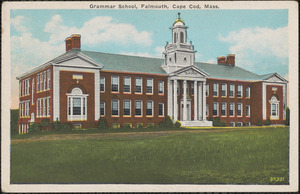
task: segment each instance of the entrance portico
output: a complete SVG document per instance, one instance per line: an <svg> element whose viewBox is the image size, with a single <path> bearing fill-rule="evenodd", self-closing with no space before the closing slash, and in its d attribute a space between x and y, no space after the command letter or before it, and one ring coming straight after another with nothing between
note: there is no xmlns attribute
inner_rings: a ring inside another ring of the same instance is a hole
<svg viewBox="0 0 300 194"><path fill-rule="evenodd" d="M206 78L208 75L194 66L188 66L170 74L169 73L168 84L169 91L168 100L168 115L171 116L174 121L179 120L182 124L182 126L212 126L212 122L206 120ZM188 92L188 86L192 86L193 90L193 95L190 96ZM184 88L181 93L180 88Z"/></svg>

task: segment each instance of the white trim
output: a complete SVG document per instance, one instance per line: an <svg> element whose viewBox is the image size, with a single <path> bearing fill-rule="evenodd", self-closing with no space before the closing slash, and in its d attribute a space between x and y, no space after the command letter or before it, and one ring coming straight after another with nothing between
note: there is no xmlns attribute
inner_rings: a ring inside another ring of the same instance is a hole
<svg viewBox="0 0 300 194"><path fill-rule="evenodd" d="M235 103L234 102L230 102L229 105L229 115L230 117L234 117L235 115ZM233 115L230 115L231 108L231 104L233 109L232 112L233 110Z"/></svg>
<svg viewBox="0 0 300 194"><path fill-rule="evenodd" d="M53 66L53 121L56 121L56 119L60 120L60 70L62 70L62 69L56 66Z"/></svg>
<svg viewBox="0 0 300 194"><path fill-rule="evenodd" d="M101 88L100 90L100 92L104 92L105 92L106 86L106 81L105 77L101 77L100 75L100 87L101 87L101 80L105 81L104 82L103 87L104 85L103 90L104 91L101 91Z"/></svg>
<svg viewBox="0 0 300 194"><path fill-rule="evenodd" d="M213 82L213 93L213 97L218 97L219 95L219 83L215 82ZM217 95L214 94L215 92L215 84L217 87L216 89Z"/></svg>
<svg viewBox="0 0 300 194"><path fill-rule="evenodd" d="M221 102L221 112L220 116L222 117L226 117L227 115L227 102ZM223 105L224 103L225 105L225 115L222 115Z"/></svg>
<svg viewBox="0 0 300 194"><path fill-rule="evenodd" d="M234 98L235 96L235 84L230 84L229 87L229 97ZM232 96L230 95L231 87L232 86L233 86L233 90L231 91L233 91L233 95Z"/></svg>
<svg viewBox="0 0 300 194"><path fill-rule="evenodd" d="M143 78L141 77L135 77L134 93L137 94L142 94L143 92ZM136 80L139 79L141 80L141 92L136 92L135 88L136 86Z"/></svg>
<svg viewBox="0 0 300 194"><path fill-rule="evenodd" d="M251 115L251 106L250 105L246 105L245 108L245 115L246 117L250 117ZM247 107L249 107L249 108L248 111L249 109L249 114L247 116Z"/></svg>
<svg viewBox="0 0 300 194"><path fill-rule="evenodd" d="M151 118L154 114L154 101L152 100L147 100L146 103L146 118L147 116L150 117L151 116ZM152 104L152 114L150 115L147 115L148 102L151 102Z"/></svg>
<svg viewBox="0 0 300 194"><path fill-rule="evenodd" d="M227 84L225 83L221 83L221 97L228 97L227 96ZM222 87L224 84L225 86L225 95L223 96L222 94L222 90L223 92Z"/></svg>
<svg viewBox="0 0 300 194"><path fill-rule="evenodd" d="M217 102L213 102L213 112L212 116L213 116L216 116L214 117L219 116L219 103ZM215 115L214 114L215 109L217 112L217 114ZM215 107L215 103L216 105L216 110Z"/></svg>
<svg viewBox="0 0 300 194"><path fill-rule="evenodd" d="M94 109L95 113L95 121L97 121L100 117L100 99L101 101L100 96L100 71L97 71L97 69L94 73L94 89L95 99L94 103L95 107ZM86 106L86 110L87 112L87 108ZM87 99L86 100L87 102Z"/></svg>
<svg viewBox="0 0 300 194"><path fill-rule="evenodd" d="M243 103L239 103L241 102L237 103L237 117L242 117L243 115ZM241 113L239 116L238 112L238 108L240 104L241 110L240 109Z"/></svg>
<svg viewBox="0 0 300 194"><path fill-rule="evenodd" d="M158 81L158 90L158 94L163 95L164 93L164 81ZM159 88L160 90L160 83L162 83L162 93L159 93L160 92Z"/></svg>

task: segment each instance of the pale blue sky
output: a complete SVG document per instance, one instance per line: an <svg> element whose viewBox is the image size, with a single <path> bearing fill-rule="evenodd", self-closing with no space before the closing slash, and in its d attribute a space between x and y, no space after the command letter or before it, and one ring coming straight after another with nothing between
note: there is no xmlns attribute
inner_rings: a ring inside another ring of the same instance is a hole
<svg viewBox="0 0 300 194"><path fill-rule="evenodd" d="M171 30L169 29L177 17L178 10L62 10L16 10L11 10L11 54L12 78L65 52L64 39L73 33L80 33L82 36L81 49L102 52L162 57L161 53L167 41L171 42ZM216 63L217 57L232 54L236 54L236 65L259 74L276 72L286 77L288 73L288 10L180 10L181 16L188 28L188 41L192 41L197 53L195 61ZM14 78L11 84L16 84Z"/></svg>

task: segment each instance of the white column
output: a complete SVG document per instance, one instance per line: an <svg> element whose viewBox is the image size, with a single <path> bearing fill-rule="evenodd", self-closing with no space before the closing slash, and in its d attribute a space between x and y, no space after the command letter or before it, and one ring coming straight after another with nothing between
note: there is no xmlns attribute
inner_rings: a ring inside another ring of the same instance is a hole
<svg viewBox="0 0 300 194"><path fill-rule="evenodd" d="M168 97L168 115L173 117L173 111L172 111L173 109L172 104L173 106L172 99L172 80L168 80L168 95L167 93Z"/></svg>
<svg viewBox="0 0 300 194"><path fill-rule="evenodd" d="M202 90L203 88L202 93L203 102L202 100L203 104L202 102L202 107L203 113L202 111L203 119L204 120L206 120L206 83L204 80L203 85Z"/></svg>
<svg viewBox="0 0 300 194"><path fill-rule="evenodd" d="M198 90L197 90L198 88L197 81L194 81L194 120L198 120Z"/></svg>
<svg viewBox="0 0 300 194"><path fill-rule="evenodd" d="M174 89L174 94L173 98L174 98L173 102L174 108L173 107L174 114L174 116L173 120L176 120L174 121L178 120L178 108L177 93L177 80L174 80L174 85L173 83Z"/></svg>
<svg viewBox="0 0 300 194"><path fill-rule="evenodd" d="M198 97L199 101L197 102L199 102L198 107L199 116L199 120L203 120L203 97L202 92L203 94L202 87L202 82L200 82L198 88L199 86L198 91Z"/></svg>
<svg viewBox="0 0 300 194"><path fill-rule="evenodd" d="M83 97L81 97L81 120L83 120Z"/></svg>
<svg viewBox="0 0 300 194"><path fill-rule="evenodd" d="M73 98L70 98L70 108L71 112L70 119L73 120Z"/></svg>
<svg viewBox="0 0 300 194"><path fill-rule="evenodd" d="M262 114L263 120L266 120L266 84L264 83L262 83Z"/></svg>
<svg viewBox="0 0 300 194"><path fill-rule="evenodd" d="M187 119L187 90L186 92L187 88L187 82L185 79L183 82L183 104L184 102L183 107L183 120L186 121Z"/></svg>

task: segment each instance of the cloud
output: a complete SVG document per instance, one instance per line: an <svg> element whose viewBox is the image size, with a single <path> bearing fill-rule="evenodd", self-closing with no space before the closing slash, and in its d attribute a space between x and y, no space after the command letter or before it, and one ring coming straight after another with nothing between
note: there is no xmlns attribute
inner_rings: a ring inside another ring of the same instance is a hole
<svg viewBox="0 0 300 194"><path fill-rule="evenodd" d="M11 19L10 21L12 26L17 30L15 31L21 32L25 32L26 30L26 29L22 24L24 21L24 16L16 16L16 17Z"/></svg>
<svg viewBox="0 0 300 194"><path fill-rule="evenodd" d="M150 32L144 31L139 32L136 27L130 24L120 23L115 22L112 17L106 16L101 16L95 17L89 20L83 24L81 28L73 27L68 27L63 24L63 21L60 15L56 15L51 18L51 20L45 25L44 32L50 33L50 38L52 43L60 42L72 34L81 34L82 40L85 44L94 45L107 42L112 42L124 45L132 44L133 43L146 46L150 46L152 43L152 35Z"/></svg>
<svg viewBox="0 0 300 194"><path fill-rule="evenodd" d="M231 32L226 36L219 35L219 40L231 44L229 49L230 53L235 54L236 58L236 65L244 67L250 70L254 70L257 72L266 72L269 68L286 73L287 70L283 70L288 68L288 29L289 28L285 27L274 29L263 27L256 27L254 28L249 28L243 29L236 31Z"/></svg>

